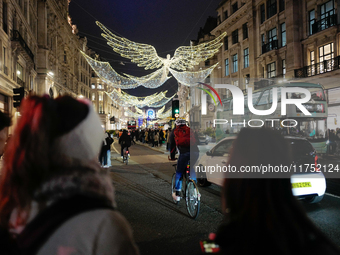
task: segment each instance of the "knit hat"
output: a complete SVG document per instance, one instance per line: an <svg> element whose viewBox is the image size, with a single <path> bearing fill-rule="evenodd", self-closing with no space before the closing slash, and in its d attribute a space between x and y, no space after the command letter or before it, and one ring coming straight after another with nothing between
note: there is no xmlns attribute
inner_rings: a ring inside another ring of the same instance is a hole
<svg viewBox="0 0 340 255"><path fill-rule="evenodd" d="M89 110L85 118L80 121L77 125L70 130L60 136L56 138L54 145L58 151L68 157L77 159L82 160L91 160L98 156L104 136L103 127L101 126L101 122L98 115L94 110L91 102L87 100L82 99L78 101L87 105Z"/></svg>

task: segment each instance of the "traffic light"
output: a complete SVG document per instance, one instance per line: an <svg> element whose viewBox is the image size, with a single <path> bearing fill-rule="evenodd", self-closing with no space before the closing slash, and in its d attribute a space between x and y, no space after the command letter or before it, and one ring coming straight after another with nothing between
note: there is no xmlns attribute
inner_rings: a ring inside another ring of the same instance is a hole
<svg viewBox="0 0 340 255"><path fill-rule="evenodd" d="M177 99L178 100L173 100L172 103L172 118L178 118L179 116L179 100Z"/></svg>
<svg viewBox="0 0 340 255"><path fill-rule="evenodd" d="M24 87L20 87L18 88L13 88L13 105L15 108L20 106L21 102L24 97L24 92L25 94Z"/></svg>

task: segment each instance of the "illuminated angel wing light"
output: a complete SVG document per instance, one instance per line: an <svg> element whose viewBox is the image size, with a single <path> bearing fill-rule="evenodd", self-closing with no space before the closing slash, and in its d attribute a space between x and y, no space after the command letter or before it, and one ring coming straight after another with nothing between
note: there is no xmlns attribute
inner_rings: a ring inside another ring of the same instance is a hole
<svg viewBox="0 0 340 255"><path fill-rule="evenodd" d="M139 86L143 86L147 88L156 88L164 84L170 77L165 76L162 69L156 71L152 73L141 77L137 77L125 74L128 77L125 77L116 72L108 62L104 62L96 60L90 57L82 51L81 52L88 63L95 72L100 79L104 82L116 88L127 89L133 89Z"/></svg>
<svg viewBox="0 0 340 255"><path fill-rule="evenodd" d="M169 53L166 58L159 57L154 47L150 45L134 42L114 34L102 24L97 21L96 24L103 30L102 36L107 40L107 44L111 46L114 51L124 57L129 59L139 67L143 67L147 70L162 67L163 73L163 78L167 76L168 72L174 69L184 71L181 79L183 84L193 84L195 83L190 83L183 77L187 76L191 77L193 72L186 72L187 69L191 69L199 63L208 59L218 52L219 48L223 45L223 39L226 35L226 31L211 41L194 46L182 46L176 49L174 56L171 59ZM206 76L202 75L203 79L201 80L196 80L197 83L203 81ZM135 77L133 80L137 81ZM199 75L195 78L198 79Z"/></svg>

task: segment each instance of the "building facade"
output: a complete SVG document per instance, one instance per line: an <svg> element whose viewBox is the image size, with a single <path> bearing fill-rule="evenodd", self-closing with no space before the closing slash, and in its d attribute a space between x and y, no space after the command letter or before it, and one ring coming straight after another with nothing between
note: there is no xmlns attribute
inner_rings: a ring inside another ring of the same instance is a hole
<svg viewBox="0 0 340 255"><path fill-rule="evenodd" d="M78 35L76 26L69 15L69 0L0 0L0 70L0 110L12 116L13 125L8 132L13 133L12 127L16 124L18 112L13 106L13 89L23 87L25 91L25 96L33 94L41 95L47 94L54 98L60 95L69 95L75 97L91 98L91 88L92 70L79 51L81 50L88 54L92 53L87 44L87 39ZM103 109L102 113L114 114L116 106L110 105ZM113 126L108 126L107 116L102 120L108 129ZM98 102L95 107L99 108Z"/></svg>
<svg viewBox="0 0 340 255"><path fill-rule="evenodd" d="M267 86L273 78L275 82L286 81L301 81L322 84L327 92L329 113L328 122L328 128L333 129L340 127L340 85L337 81L340 73L339 67L340 32L339 34L340 15L339 0L303 0L299 1L287 0L257 0L253 1L241 0L222 0L217 9L218 16L217 26L209 33L215 37L226 31L227 35L224 40L224 45L217 55L217 60L220 64L220 68L215 68L211 75L211 84L224 83L234 84L244 90L249 87L256 89Z"/></svg>

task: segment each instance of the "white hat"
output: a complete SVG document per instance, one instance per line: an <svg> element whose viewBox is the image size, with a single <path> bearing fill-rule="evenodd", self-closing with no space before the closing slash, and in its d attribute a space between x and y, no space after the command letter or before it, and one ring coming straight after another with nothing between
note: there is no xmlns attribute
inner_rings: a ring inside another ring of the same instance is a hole
<svg viewBox="0 0 340 255"><path fill-rule="evenodd" d="M82 160L91 160L96 157L98 157L101 147L104 136L103 129L98 114L94 110L92 105L90 101L86 100L78 100L84 103L89 106L89 111L85 119L80 122L77 126L67 133L57 138L55 142L56 149L61 153L69 157Z"/></svg>

